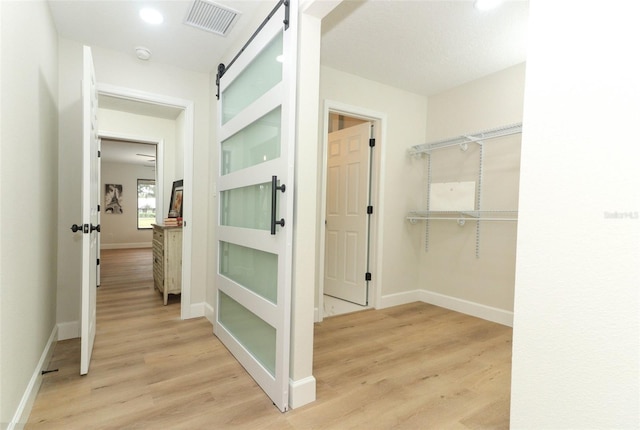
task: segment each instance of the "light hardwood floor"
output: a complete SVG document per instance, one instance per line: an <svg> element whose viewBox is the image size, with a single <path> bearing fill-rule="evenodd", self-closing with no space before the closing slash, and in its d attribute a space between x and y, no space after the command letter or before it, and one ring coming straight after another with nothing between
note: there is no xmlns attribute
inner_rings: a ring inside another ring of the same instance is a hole
<svg viewBox="0 0 640 430"><path fill-rule="evenodd" d="M179 296L170 296L169 306L163 306L161 295L152 289L151 250L103 251L101 286L98 291L98 315L96 340L89 375L79 377L79 339L58 342L49 368L60 370L46 375L26 429L460 429L506 429L509 424L511 329L506 327L422 303L415 303L382 310L371 310L326 319L315 328L313 373L317 380L317 401L304 407L281 414L212 333L212 325L204 318L180 321Z"/></svg>

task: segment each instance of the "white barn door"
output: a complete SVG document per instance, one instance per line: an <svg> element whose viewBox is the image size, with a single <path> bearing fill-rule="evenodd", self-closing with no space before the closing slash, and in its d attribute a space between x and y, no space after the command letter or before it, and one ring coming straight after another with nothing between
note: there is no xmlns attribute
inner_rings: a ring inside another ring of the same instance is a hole
<svg viewBox="0 0 640 430"><path fill-rule="evenodd" d="M219 203L217 235L218 254L216 319L214 326L215 333L282 412L288 407L293 222L296 61L296 36L294 23L285 24L289 15L294 18L297 12L287 13L288 6L281 3L275 13L246 48L221 76L218 126L219 174L217 178Z"/></svg>

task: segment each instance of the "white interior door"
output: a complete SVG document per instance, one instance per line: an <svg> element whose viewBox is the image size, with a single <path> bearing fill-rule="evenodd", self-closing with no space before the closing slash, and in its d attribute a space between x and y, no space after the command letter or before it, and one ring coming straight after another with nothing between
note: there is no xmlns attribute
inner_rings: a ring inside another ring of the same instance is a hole
<svg viewBox="0 0 640 430"><path fill-rule="evenodd" d="M330 133L328 139L326 186L325 259L324 294L366 306L368 302L368 282L365 276L368 269L368 245L369 219L367 211L370 197L370 152L369 141L371 134L371 123L366 123Z"/></svg>
<svg viewBox="0 0 640 430"><path fill-rule="evenodd" d="M80 373L83 375L88 373L96 330L96 309L97 265L99 222L98 208L99 192L99 161L98 156L97 97L95 74L90 47L84 46L83 51L83 77L82 88L83 110L82 197L82 223L83 230L82 251L81 336L81 358Z"/></svg>
<svg viewBox="0 0 640 430"><path fill-rule="evenodd" d="M285 6L281 5L275 14L220 79L219 126L219 174L217 180L219 194L217 293L215 333L282 412L287 411L288 404L293 220L294 173L296 33L292 24L285 30Z"/></svg>

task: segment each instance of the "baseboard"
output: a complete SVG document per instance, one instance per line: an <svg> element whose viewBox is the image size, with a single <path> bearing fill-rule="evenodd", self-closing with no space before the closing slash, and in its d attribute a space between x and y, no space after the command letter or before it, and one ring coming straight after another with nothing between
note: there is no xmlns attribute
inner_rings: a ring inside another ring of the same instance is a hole
<svg viewBox="0 0 640 430"><path fill-rule="evenodd" d="M295 409L316 401L316 379L312 376L311 376L295 381L289 379L289 405L290 409Z"/></svg>
<svg viewBox="0 0 640 430"><path fill-rule="evenodd" d="M76 338L80 337L80 321L73 321L71 322L57 323L58 335L58 340L64 340Z"/></svg>
<svg viewBox="0 0 640 430"><path fill-rule="evenodd" d="M100 249L131 249L148 248L152 248L152 242L130 243L101 243Z"/></svg>
<svg viewBox="0 0 640 430"><path fill-rule="evenodd" d="M204 306L204 315L207 320L213 325L215 321L215 311L213 307L209 303L205 303Z"/></svg>
<svg viewBox="0 0 640 430"><path fill-rule="evenodd" d="M455 311L497 323L511 327L513 326L513 312L461 299L426 290L421 290L421 301Z"/></svg>
<svg viewBox="0 0 640 430"><path fill-rule="evenodd" d="M47 369L51 359L58 336L58 327L55 325L47 342L39 360L20 402L12 420L7 427L7 430L19 430L23 429L27 422L42 382L42 371Z"/></svg>
<svg viewBox="0 0 640 430"><path fill-rule="evenodd" d="M382 296L381 297L377 308L380 309L411 303L418 301L422 301L421 290L415 290L411 291L398 293Z"/></svg>
<svg viewBox="0 0 640 430"><path fill-rule="evenodd" d="M202 302L201 303L191 304L189 310L190 313L189 318L196 318L200 317L205 316L205 304L206 303Z"/></svg>
<svg viewBox="0 0 640 430"><path fill-rule="evenodd" d="M387 295L381 297L379 309L420 301L490 321L512 327L513 325L513 312L489 306L442 294L426 290L415 290L406 292Z"/></svg>

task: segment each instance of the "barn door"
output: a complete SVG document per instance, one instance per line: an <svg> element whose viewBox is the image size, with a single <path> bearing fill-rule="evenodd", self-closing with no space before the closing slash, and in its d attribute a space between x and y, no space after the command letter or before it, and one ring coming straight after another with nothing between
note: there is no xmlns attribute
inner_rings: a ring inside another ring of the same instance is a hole
<svg viewBox="0 0 640 430"><path fill-rule="evenodd" d="M296 36L293 25L287 25L289 6L281 3L274 14L219 79L219 174L217 179L219 214L217 235L218 259L215 333L251 375L282 412L288 409L293 213L294 184L293 179L295 122L296 50Z"/></svg>

